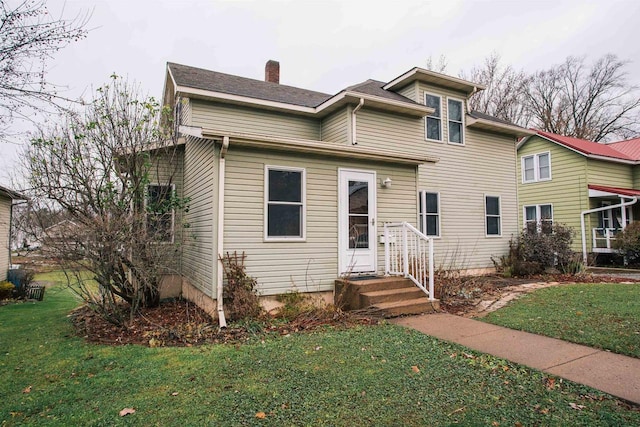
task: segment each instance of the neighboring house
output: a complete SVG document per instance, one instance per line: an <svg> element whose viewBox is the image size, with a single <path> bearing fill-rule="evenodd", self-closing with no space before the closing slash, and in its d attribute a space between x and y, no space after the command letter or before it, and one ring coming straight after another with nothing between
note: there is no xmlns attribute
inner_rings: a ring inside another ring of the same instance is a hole
<svg viewBox="0 0 640 427"><path fill-rule="evenodd" d="M25 200L25 197L16 192L1 186L0 187L0 281L6 280L8 271L11 264L11 222L13 201Z"/></svg>
<svg viewBox="0 0 640 427"><path fill-rule="evenodd" d="M610 253L615 252L612 246L616 234L635 219L640 219L640 207L636 197L640 196L640 139L604 144L538 131L536 135L527 137L518 144L518 193L520 208L520 225L531 230L546 231L553 222L562 223L575 229L574 249L581 252L586 260L588 253Z"/></svg>
<svg viewBox="0 0 640 427"><path fill-rule="evenodd" d="M268 61L265 82L168 62L163 103L174 108L184 150L183 171L175 191L191 200L188 212L176 220L188 224L182 247L182 270L185 294L196 292L215 299L222 272L217 257L227 252L245 252L247 272L257 279L260 295L269 296L294 291L332 293L335 279L342 275L385 274L385 265L384 224L407 221L435 240L435 267L482 271L492 267L491 257L507 253L509 239L518 232L516 169L516 140L532 132L486 115L467 110L467 99L483 86L416 67L389 82L368 80L331 95L279 84L279 63Z"/></svg>

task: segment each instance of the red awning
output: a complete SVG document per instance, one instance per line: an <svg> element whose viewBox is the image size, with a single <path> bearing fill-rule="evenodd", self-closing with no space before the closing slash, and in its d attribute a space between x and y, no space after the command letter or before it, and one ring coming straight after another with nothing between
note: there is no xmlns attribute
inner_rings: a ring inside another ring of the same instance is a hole
<svg viewBox="0 0 640 427"><path fill-rule="evenodd" d="M591 190L601 191L604 192L611 193L623 196L629 196L633 197L638 196L640 197L640 190L624 188L595 185L589 184L588 187Z"/></svg>

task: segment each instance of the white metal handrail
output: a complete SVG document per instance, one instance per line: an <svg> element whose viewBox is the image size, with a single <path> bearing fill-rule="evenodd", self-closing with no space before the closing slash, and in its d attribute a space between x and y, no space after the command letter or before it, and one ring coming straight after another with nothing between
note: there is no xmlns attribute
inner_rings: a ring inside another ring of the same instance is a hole
<svg viewBox="0 0 640 427"><path fill-rule="evenodd" d="M435 300L434 295L434 279L433 240L407 222L399 223L384 223L385 264L385 275L400 275L410 279L428 296L431 301Z"/></svg>

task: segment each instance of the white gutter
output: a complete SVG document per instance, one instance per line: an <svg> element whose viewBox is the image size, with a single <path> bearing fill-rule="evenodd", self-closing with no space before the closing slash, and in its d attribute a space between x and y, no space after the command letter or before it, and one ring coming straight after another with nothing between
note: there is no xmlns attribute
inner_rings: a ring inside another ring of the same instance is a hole
<svg viewBox="0 0 640 427"><path fill-rule="evenodd" d="M638 201L637 197L628 197L620 196L622 200L622 198L630 198L630 200L626 202L621 202L620 204L614 205L605 206L588 210L582 211L581 214L581 233L582 241L583 257L583 261L586 267L587 261L587 251L586 236L585 219L585 215L597 212L619 208L623 209L623 215L624 213L624 208L634 204ZM625 226L626 221L623 221L623 229Z"/></svg>
<svg viewBox="0 0 640 427"><path fill-rule="evenodd" d="M356 117L356 113L361 109L364 104L364 98L360 98L359 104L353 109L351 117L352 121L352 140L351 138L352 145L357 145L357 139L356 124L357 122Z"/></svg>
<svg viewBox="0 0 640 427"><path fill-rule="evenodd" d="M220 328L224 328L227 326L223 307L223 265L222 261L224 253L223 247L224 241L224 199L225 177L225 158L229 145L229 137L224 135L220 152L219 163L218 192L218 212L217 237L217 249L218 251L216 263L217 267L216 294L217 310Z"/></svg>

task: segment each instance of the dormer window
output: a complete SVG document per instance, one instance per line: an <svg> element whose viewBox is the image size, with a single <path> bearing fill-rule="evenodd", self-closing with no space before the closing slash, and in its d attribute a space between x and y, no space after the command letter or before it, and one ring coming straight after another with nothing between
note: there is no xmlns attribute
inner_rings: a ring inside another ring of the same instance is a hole
<svg viewBox="0 0 640 427"><path fill-rule="evenodd" d="M425 134L427 140L442 141L442 129L441 106L441 97L429 94L425 94L425 105L434 109L434 113L426 117L426 126Z"/></svg>
<svg viewBox="0 0 640 427"><path fill-rule="evenodd" d="M447 105L448 131L448 142L451 143L463 145L464 143L464 113L463 102L460 100L449 98Z"/></svg>

